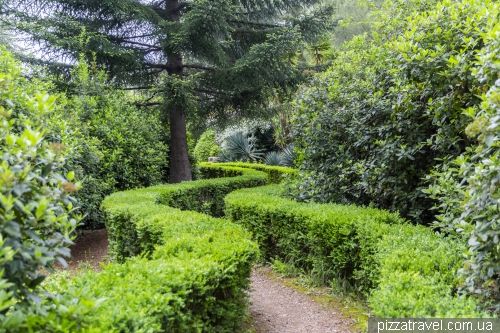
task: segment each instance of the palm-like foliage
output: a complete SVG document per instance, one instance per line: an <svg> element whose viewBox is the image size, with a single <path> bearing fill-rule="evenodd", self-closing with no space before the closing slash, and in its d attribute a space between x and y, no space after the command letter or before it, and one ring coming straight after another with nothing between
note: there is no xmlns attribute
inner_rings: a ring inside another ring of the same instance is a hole
<svg viewBox="0 0 500 333"><path fill-rule="evenodd" d="M268 153L267 153L264 158L264 163L267 165L275 166L279 166L282 165L281 155L279 152L273 151Z"/></svg>
<svg viewBox="0 0 500 333"><path fill-rule="evenodd" d="M242 132L237 132L227 138L223 145L223 152L220 154L224 157L221 160L239 161L248 162L253 162L257 160L262 158L263 154L261 150L257 147L256 142L256 138L252 136L249 137L244 135Z"/></svg>
<svg viewBox="0 0 500 333"><path fill-rule="evenodd" d="M292 167L296 166L294 164L295 156L293 152L294 147L292 143L291 145L286 146L280 154L281 164L283 166Z"/></svg>

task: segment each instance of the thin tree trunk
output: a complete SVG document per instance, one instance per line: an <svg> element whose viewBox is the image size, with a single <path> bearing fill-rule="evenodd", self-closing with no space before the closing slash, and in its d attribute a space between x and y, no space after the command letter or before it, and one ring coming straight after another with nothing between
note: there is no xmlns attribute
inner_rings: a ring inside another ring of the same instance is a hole
<svg viewBox="0 0 500 333"><path fill-rule="evenodd" d="M182 181L187 181L192 180L191 171L188 155L185 114L180 107L175 107L172 109L166 111L170 112L170 134L171 138L170 157L170 183L178 183ZM169 75L183 76L183 59L181 54L167 54L167 70ZM180 14L178 10L179 2L178 0L166 0L166 8L170 21L180 21Z"/></svg>

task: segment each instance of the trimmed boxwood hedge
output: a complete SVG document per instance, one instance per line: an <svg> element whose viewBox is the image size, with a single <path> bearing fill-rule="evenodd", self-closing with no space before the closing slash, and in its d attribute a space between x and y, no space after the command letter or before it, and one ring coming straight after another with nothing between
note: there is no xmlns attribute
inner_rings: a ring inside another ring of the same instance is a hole
<svg viewBox="0 0 500 333"><path fill-rule="evenodd" d="M184 217L186 213L171 209L175 208L209 214L218 217L222 216L224 205L224 198L228 193L237 189L265 185L267 176L262 172L243 168L223 166L210 163L200 163L200 171L203 177L216 179L205 179L175 184L162 185L141 189L119 192L107 197L101 207L105 215L111 254L119 262L123 262L126 258L138 255L146 251L151 251L162 240L160 234L172 226L157 223L157 214L180 214ZM190 219L195 218L201 225L210 220L208 215L190 213ZM168 215L163 221L168 221L185 218ZM153 216L155 220L150 220Z"/></svg>
<svg viewBox="0 0 500 333"><path fill-rule="evenodd" d="M273 166L262 164L255 163L235 162L229 162L225 163L216 163L216 165L221 166L228 166L235 167L248 168L261 171L266 172L268 176L267 181L270 184L279 184L288 177L294 177L298 175L298 170L293 168L287 167L277 166Z"/></svg>
<svg viewBox="0 0 500 333"><path fill-rule="evenodd" d="M230 177L159 186L116 193L106 198L102 205L108 231L111 252L118 262L106 265L100 274L91 272L52 284L51 292L68 295L79 303L96 305L96 299L103 298L96 310L88 312L85 318L75 326L75 331L112 332L236 332L247 307L247 294L252 264L259 254L258 245L250 240L250 234L242 227L229 221L193 211L181 211L185 208L220 215L224 195L238 188L264 185L267 177L263 172L241 168L207 164L200 167L204 177Z"/></svg>
<svg viewBox="0 0 500 333"><path fill-rule="evenodd" d="M477 301L472 298L459 297L455 292L456 281L455 272L461 267L463 247L457 242L434 233L426 227L410 225L397 215L378 209L329 204L300 203L279 197L280 188L276 185L252 189L243 189L230 193L226 198L226 218L241 224L252 232L265 258L279 258L307 270L326 281L336 278L346 279L367 295L374 315L380 317L481 317L487 315L478 310Z"/></svg>

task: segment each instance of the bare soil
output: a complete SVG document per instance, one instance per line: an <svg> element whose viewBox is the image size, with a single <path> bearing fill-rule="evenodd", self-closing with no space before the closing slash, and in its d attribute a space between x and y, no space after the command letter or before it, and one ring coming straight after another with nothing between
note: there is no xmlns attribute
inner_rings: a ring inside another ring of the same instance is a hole
<svg viewBox="0 0 500 333"><path fill-rule="evenodd" d="M265 272L271 268L254 269L251 279L250 307L251 323L250 331L254 333L350 333L352 324L339 312L332 308L316 303L312 298L281 283L279 279L271 277ZM85 231L77 237L74 244L71 248L71 257L68 261L68 270L75 271L81 268L90 268L97 272L102 269L100 263L109 261L107 231L104 229L99 230Z"/></svg>
<svg viewBox="0 0 500 333"><path fill-rule="evenodd" d="M332 307L328 307L317 303L308 296L281 283L281 281L268 275L270 268L254 269L251 279L251 289L250 297L251 305L249 310L253 321L252 325L256 333L337 333L352 332L349 327L353 324L350 320L346 320L341 312L335 311Z"/></svg>
<svg viewBox="0 0 500 333"><path fill-rule="evenodd" d="M68 265L67 269L71 271L76 271L81 268L90 268L95 271L99 271L102 269L100 263L104 263L109 261L108 252L108 244L107 229L101 229L97 230L86 230L74 240L74 245L70 246L71 256L67 261Z"/></svg>

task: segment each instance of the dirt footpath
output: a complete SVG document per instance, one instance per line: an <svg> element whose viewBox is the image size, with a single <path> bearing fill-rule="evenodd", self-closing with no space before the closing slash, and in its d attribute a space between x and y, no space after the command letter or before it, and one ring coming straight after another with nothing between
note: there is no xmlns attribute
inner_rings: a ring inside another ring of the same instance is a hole
<svg viewBox="0 0 500 333"><path fill-rule="evenodd" d="M250 311L254 327L256 333L345 333L352 332L347 328L348 323L344 320L340 314L331 309L323 307L312 300L307 296L287 286L283 285L254 268L251 279L252 283L251 285L252 289L250 296L251 305Z"/></svg>

